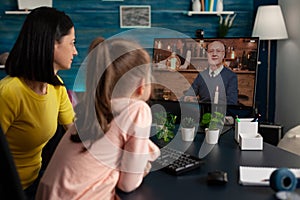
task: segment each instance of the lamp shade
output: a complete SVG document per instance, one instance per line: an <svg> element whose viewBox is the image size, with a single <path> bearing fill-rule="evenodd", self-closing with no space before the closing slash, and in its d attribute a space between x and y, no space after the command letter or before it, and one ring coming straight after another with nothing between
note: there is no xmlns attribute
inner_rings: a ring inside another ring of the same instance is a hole
<svg viewBox="0 0 300 200"><path fill-rule="evenodd" d="M261 41L262 40L273 40L286 39L289 37L288 36L284 20L281 9L282 8L278 5L268 5L266 6L259 6L257 12L253 29L252 36L255 37L259 37Z"/></svg>

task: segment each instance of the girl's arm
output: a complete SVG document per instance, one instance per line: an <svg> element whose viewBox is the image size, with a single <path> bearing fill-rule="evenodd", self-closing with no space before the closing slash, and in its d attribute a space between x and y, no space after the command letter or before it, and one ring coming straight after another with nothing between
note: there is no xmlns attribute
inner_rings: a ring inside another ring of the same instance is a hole
<svg viewBox="0 0 300 200"><path fill-rule="evenodd" d="M124 119L134 119L128 122L133 122L131 128L129 128L126 135L124 139L125 141L122 152L122 156L120 166L120 174L119 179L117 185L118 188L125 192L130 192L136 189L142 183L143 177L149 173L151 166L149 162L153 161L160 155L160 151L158 147L149 139L150 133L150 128L152 120L151 109L143 103L136 103L136 107L137 109L133 112L128 112L131 114Z"/></svg>
<svg viewBox="0 0 300 200"><path fill-rule="evenodd" d="M118 188L125 192L130 192L136 189L141 183L143 179L145 172L145 170L149 171L148 159L149 160L150 159L149 152L148 138L140 138L133 136L131 136L126 143L124 147L122 159L121 163L120 174L119 179L117 185Z"/></svg>

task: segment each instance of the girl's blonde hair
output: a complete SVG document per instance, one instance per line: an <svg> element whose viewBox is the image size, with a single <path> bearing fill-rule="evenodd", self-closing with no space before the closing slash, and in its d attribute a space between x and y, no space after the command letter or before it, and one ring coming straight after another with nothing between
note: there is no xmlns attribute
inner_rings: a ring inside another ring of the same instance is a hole
<svg viewBox="0 0 300 200"><path fill-rule="evenodd" d="M100 138L109 130L111 121L112 121L117 113L113 113L112 109L111 100L114 98L126 97L130 98L133 93L140 85L142 78L147 82L150 81L150 59L149 55L140 45L135 42L123 39L110 39L102 42L89 53L86 64L87 75L86 82L86 91L81 102L76 107L76 122L77 130L79 131L80 141L91 140L91 144L96 140Z"/></svg>

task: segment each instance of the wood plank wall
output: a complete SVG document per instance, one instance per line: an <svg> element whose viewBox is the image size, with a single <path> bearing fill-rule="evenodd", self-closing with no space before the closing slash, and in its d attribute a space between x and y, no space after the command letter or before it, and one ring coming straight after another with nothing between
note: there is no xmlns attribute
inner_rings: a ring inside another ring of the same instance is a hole
<svg viewBox="0 0 300 200"><path fill-rule="evenodd" d="M198 29L203 29L205 33L205 37L216 37L219 18L214 15L199 15L187 16L184 12L190 10L190 0L173 1L167 0L154 1L148 0L128 0L112 2L113 1L91 0L53 0L53 7L66 12L72 19L75 25L77 41L76 45L79 53L74 62L71 70L60 72L60 74L64 80L68 89L72 89L75 77L79 67L87 53L87 49L89 44L95 37L100 36L107 38L119 33L123 32L130 29L120 29L119 14L119 5L151 5L151 21L152 27L158 27L177 31L189 37L195 37L195 31ZM10 50L17 36L26 15L10 15L3 13L6 11L17 10L17 0L1 0L0 5L0 54ZM253 0L248 1L242 0L224 0L224 11L233 11L238 14L227 36L251 36L254 14ZM155 34L159 37L168 37L168 32L160 32ZM151 47L153 41L151 37L147 41ZM5 75L4 70L0 70L0 76L3 77Z"/></svg>

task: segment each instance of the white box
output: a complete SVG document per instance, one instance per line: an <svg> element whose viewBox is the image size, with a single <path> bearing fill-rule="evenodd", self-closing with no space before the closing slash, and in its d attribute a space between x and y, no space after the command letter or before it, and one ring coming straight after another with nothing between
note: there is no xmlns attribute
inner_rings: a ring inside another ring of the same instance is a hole
<svg viewBox="0 0 300 200"><path fill-rule="evenodd" d="M239 136L241 133L245 134L256 135L258 132L258 122L252 122L253 118L242 118L237 121L235 121L235 139L238 144L239 142Z"/></svg>
<svg viewBox="0 0 300 200"><path fill-rule="evenodd" d="M257 133L258 134L253 135L245 134L241 133L239 136L240 140L240 146L241 150L262 150L263 148L263 139L261 135Z"/></svg>

